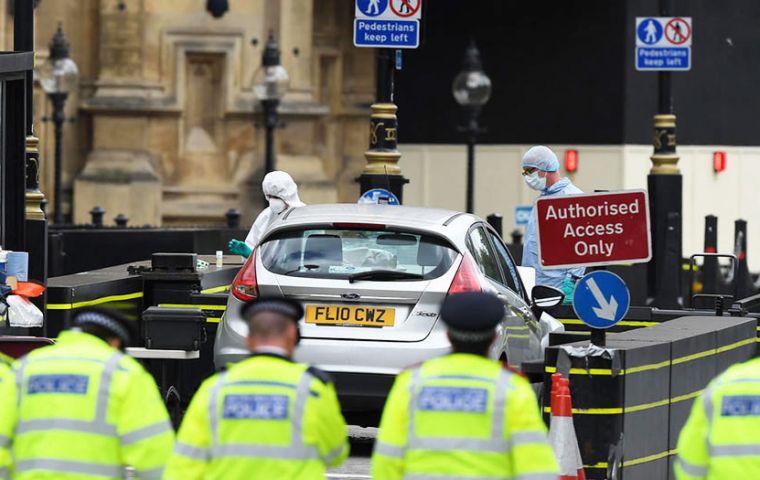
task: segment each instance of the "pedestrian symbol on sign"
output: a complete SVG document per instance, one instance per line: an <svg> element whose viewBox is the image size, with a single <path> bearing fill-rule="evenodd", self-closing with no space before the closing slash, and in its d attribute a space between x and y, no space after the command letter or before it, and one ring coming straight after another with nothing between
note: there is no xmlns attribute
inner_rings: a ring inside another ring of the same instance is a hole
<svg viewBox="0 0 760 480"><path fill-rule="evenodd" d="M665 34L668 40L673 44L680 45L686 42L691 37L691 30L687 22L680 18L674 18L667 23L665 30Z"/></svg>
<svg viewBox="0 0 760 480"><path fill-rule="evenodd" d="M663 34L663 30L660 22L652 18L648 18L640 23L637 32L638 37L644 44L651 45L655 44L661 40Z"/></svg>
<svg viewBox="0 0 760 480"><path fill-rule="evenodd" d="M692 21L691 17L636 17L635 22L636 41L635 54L635 61L636 69L640 71L687 71L691 69L691 48L693 32Z"/></svg>
<svg viewBox="0 0 760 480"><path fill-rule="evenodd" d="M366 15L370 17L375 17L381 15L387 8L388 0L357 0L357 6L359 10Z"/></svg>
<svg viewBox="0 0 760 480"><path fill-rule="evenodd" d="M392 11L399 17L409 17L417 13L421 5L421 0L390 0L390 6Z"/></svg>

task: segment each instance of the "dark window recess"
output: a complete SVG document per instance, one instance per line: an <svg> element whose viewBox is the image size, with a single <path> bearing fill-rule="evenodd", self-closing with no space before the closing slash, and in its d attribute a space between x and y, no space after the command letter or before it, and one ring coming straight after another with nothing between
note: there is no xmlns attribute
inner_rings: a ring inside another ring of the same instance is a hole
<svg viewBox="0 0 760 480"><path fill-rule="evenodd" d="M507 249L499 238L490 231L488 234L495 248L497 258L500 264L506 280L507 287L520 296L523 296L521 285L519 278L517 269Z"/></svg>
<svg viewBox="0 0 760 480"><path fill-rule="evenodd" d="M483 228L479 227L470 231L468 238L468 247L475 260L477 266L484 275L490 279L500 284L504 285L504 281L501 275L500 269L498 264L499 262L495 254Z"/></svg>

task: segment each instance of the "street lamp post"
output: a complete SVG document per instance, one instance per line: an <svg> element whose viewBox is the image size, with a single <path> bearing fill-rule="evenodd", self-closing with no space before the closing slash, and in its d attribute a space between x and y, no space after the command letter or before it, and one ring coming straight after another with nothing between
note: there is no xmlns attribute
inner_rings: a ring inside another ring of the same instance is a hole
<svg viewBox="0 0 760 480"><path fill-rule="evenodd" d="M50 52L49 59L38 68L38 75L41 86L50 99L53 109L53 120L55 131L54 184L54 223L59 224L63 223L63 214L61 204L62 157L63 137L63 125L65 121L64 107L69 94L77 85L79 74L77 64L69 57L69 45L60 26L49 44Z"/></svg>
<svg viewBox="0 0 760 480"><path fill-rule="evenodd" d="M398 149L398 128L397 107L394 101L396 58L400 59L400 51L396 51L396 56L391 48L378 48L376 54L376 100L371 106L369 129L369 147L365 154L366 164L362 173L356 180L360 186L360 194L363 195L370 190L381 189L387 190L396 197L399 203L403 203L403 187L410 181L403 176L399 163L401 155Z"/></svg>
<svg viewBox="0 0 760 480"><path fill-rule="evenodd" d="M264 125L266 129L266 141L265 174L275 170L275 158L274 131L278 124L278 106L289 85L289 77L287 71L280 63L280 52L272 32L270 32L262 57L262 65L256 72L254 76L254 92L256 97L261 103L264 116Z"/></svg>
<svg viewBox="0 0 760 480"><path fill-rule="evenodd" d="M652 305L661 308L680 308L681 284L680 279L682 251L682 176L678 167L679 159L676 148L676 118L674 110L671 81L672 73L667 71L659 71L658 76L658 111L654 118L653 154L651 155L652 167L648 176L653 257L648 270L649 295L652 299ZM669 17L672 13L672 0L659 0L660 17Z"/></svg>
<svg viewBox="0 0 760 480"><path fill-rule="evenodd" d="M478 134L482 132L479 123L479 115L482 108L490 99L491 91L491 83L490 79L483 70L479 51L473 39L466 50L463 65L463 69L455 78L452 85L453 95L458 104L466 110L467 116L466 125L460 129L467 134L467 145L468 149L467 162L467 174L466 207L468 213L474 213L474 175L475 147Z"/></svg>

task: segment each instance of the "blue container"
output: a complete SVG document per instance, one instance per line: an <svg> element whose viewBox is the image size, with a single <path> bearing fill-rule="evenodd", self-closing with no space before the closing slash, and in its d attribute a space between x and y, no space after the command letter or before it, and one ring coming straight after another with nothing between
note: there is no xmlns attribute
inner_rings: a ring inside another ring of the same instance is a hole
<svg viewBox="0 0 760 480"><path fill-rule="evenodd" d="M28 281L28 258L29 260L28 252L22 252L10 251L7 255L5 270L7 276L15 276L17 280L25 282Z"/></svg>

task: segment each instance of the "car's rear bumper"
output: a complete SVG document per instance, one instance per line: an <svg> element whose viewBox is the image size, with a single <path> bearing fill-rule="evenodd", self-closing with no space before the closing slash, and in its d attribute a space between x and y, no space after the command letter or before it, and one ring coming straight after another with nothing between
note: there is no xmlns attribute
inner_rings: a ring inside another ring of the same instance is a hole
<svg viewBox="0 0 760 480"><path fill-rule="evenodd" d="M379 425L380 418L389 392L395 380L395 375L383 374L350 373L340 372L329 372L335 384L342 411L348 423L364 426L375 426Z"/></svg>
<svg viewBox="0 0 760 480"><path fill-rule="evenodd" d="M347 417L366 416L353 421L363 425L372 425L378 420L387 396L398 373L423 361L450 353L451 347L442 324L437 324L425 339L417 342L343 340L306 338L301 341L295 353L295 360L316 366L329 374L334 380L343 411ZM216 339L214 356L217 370L228 364L239 362L251 354L246 347L244 337L222 321Z"/></svg>
<svg viewBox="0 0 760 480"><path fill-rule="evenodd" d="M395 379L394 375L356 373L328 372L335 383L336 388L343 412L382 412L386 399Z"/></svg>
<svg viewBox="0 0 760 480"><path fill-rule="evenodd" d="M450 344L444 332L435 328L425 340L418 342L398 342L362 341L319 339L304 339L298 347L295 354L295 360L316 366L325 371L333 373L380 374L394 376L404 369L429 359L450 353ZM244 343L244 338L231 335L218 334L214 348L214 360L217 371L231 363L237 363L251 355Z"/></svg>

